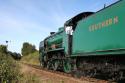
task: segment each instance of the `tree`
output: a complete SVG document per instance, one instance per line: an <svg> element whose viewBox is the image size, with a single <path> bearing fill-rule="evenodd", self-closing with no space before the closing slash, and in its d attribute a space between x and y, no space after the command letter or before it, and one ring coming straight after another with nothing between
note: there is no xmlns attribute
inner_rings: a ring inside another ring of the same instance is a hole
<svg viewBox="0 0 125 83"><path fill-rule="evenodd" d="M0 45L0 83L19 83L17 81L19 80L19 76L21 75L19 72L19 68L16 62L17 61L13 61L15 60L11 57L11 54L15 54L13 53L12 52L7 50L7 46L5 45ZM16 55L15 56L16 58Z"/></svg>
<svg viewBox="0 0 125 83"><path fill-rule="evenodd" d="M0 52L0 83L19 83L17 81L19 80L19 76L21 75L19 72L19 68L16 62L11 56L8 51L8 53L5 52L4 54L4 50L3 52ZM1 44L0 46L0 51L1 49Z"/></svg>
<svg viewBox="0 0 125 83"><path fill-rule="evenodd" d="M7 46L3 45L0 45L0 53L7 53Z"/></svg>
<svg viewBox="0 0 125 83"><path fill-rule="evenodd" d="M23 56L24 54L24 56L29 54L35 52L36 50L35 46L27 42L24 42L23 45L21 52Z"/></svg>
<svg viewBox="0 0 125 83"><path fill-rule="evenodd" d="M21 54L19 53L8 51L8 54L12 56L12 58L16 60L20 60L21 58Z"/></svg>

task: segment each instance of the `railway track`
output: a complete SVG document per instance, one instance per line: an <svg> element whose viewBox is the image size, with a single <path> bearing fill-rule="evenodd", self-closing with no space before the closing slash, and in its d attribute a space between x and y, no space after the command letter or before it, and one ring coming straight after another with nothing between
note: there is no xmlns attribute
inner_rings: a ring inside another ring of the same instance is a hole
<svg viewBox="0 0 125 83"><path fill-rule="evenodd" d="M25 63L23 63L23 64L34 68L40 70L47 72L56 74L64 76L71 78L73 78L79 80L84 82L82 83L84 83L85 80L86 81L90 83L118 83L116 82L108 81L94 78L84 77L78 78L75 76L71 74L69 74L59 71L48 70L45 68L41 68L41 67L37 65L33 65ZM122 82L117 82L120 83ZM124 83L123 81L122 83Z"/></svg>

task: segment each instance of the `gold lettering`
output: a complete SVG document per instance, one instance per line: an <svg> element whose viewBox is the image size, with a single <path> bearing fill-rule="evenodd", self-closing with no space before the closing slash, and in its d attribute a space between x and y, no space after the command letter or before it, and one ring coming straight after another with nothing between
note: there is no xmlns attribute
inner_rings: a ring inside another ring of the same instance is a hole
<svg viewBox="0 0 125 83"><path fill-rule="evenodd" d="M94 31L94 25L92 25L92 31Z"/></svg>
<svg viewBox="0 0 125 83"><path fill-rule="evenodd" d="M109 25L112 25L112 19L109 19Z"/></svg>
<svg viewBox="0 0 125 83"><path fill-rule="evenodd" d="M99 28L100 29L101 29L102 23L100 23L98 24Z"/></svg>
<svg viewBox="0 0 125 83"><path fill-rule="evenodd" d="M119 19L117 15L116 17L107 19L108 20L105 20L96 24L94 24L89 27L89 31L94 31L102 28L107 27L111 25L115 24L119 22Z"/></svg>
<svg viewBox="0 0 125 83"><path fill-rule="evenodd" d="M105 25L105 22L102 22L102 27L106 26Z"/></svg>
<svg viewBox="0 0 125 83"><path fill-rule="evenodd" d="M118 18L117 15L114 19L114 24L118 23Z"/></svg>
<svg viewBox="0 0 125 83"><path fill-rule="evenodd" d="M110 25L109 24L109 20L106 20L106 26Z"/></svg>
<svg viewBox="0 0 125 83"><path fill-rule="evenodd" d="M98 28L96 24L94 26L96 31Z"/></svg>

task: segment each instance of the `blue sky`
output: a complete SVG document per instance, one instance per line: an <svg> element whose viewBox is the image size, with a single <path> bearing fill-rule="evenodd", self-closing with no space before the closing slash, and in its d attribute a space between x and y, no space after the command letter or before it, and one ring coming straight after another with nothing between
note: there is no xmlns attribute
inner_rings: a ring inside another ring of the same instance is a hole
<svg viewBox="0 0 125 83"><path fill-rule="evenodd" d="M0 44L6 44L5 41L7 40L9 41L8 45L8 49L14 52L21 52L21 50L23 42L29 42L34 45L38 48L39 44L39 42L49 35L50 32L53 31L57 31L59 27L63 26L64 22L66 21L75 15L76 15L82 12L89 11L94 11L94 12L104 7L104 4L108 5L117 1L119 0L0 0Z"/></svg>

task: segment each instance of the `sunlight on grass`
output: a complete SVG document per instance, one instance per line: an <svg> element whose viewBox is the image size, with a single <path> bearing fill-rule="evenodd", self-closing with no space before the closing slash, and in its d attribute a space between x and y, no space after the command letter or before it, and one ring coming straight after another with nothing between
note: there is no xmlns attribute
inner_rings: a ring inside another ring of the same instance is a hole
<svg viewBox="0 0 125 83"><path fill-rule="evenodd" d="M25 63L36 65L39 65L39 52L37 52L39 51L35 52L26 56L23 56L21 61Z"/></svg>

